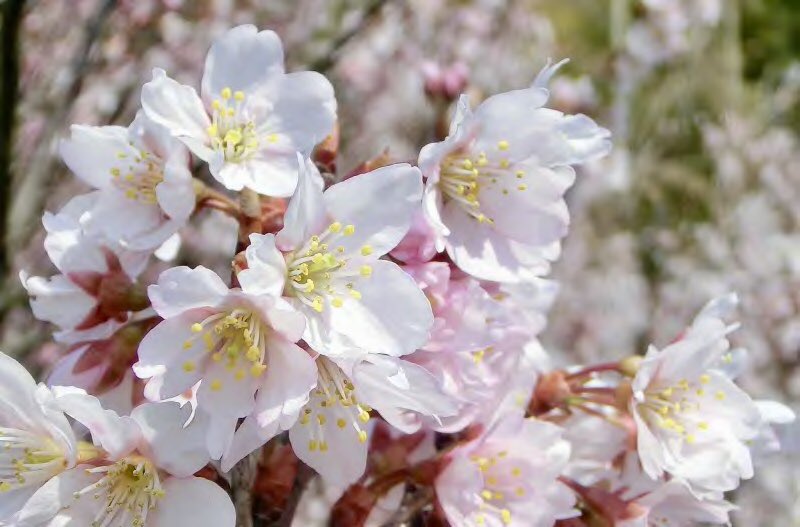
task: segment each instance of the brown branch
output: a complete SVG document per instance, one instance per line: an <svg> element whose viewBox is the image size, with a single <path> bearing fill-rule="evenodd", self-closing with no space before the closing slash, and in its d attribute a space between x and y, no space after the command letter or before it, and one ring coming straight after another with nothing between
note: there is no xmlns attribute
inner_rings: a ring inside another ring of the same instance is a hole
<svg viewBox="0 0 800 527"><path fill-rule="evenodd" d="M304 491L307 487L309 482L315 474L313 470L307 465L301 461L298 461L297 473L292 491L287 500L286 506L283 511L279 519L273 525L273 527L290 527L294 518L298 506Z"/></svg>
<svg viewBox="0 0 800 527"><path fill-rule="evenodd" d="M19 94L19 36L22 22L25 0L6 0L2 7L2 34L0 42L0 48L2 52L0 67L0 128L0 233L5 233L8 217L10 201L12 178L12 157L16 110ZM5 276L9 267L8 254L5 244L0 244L0 276Z"/></svg>

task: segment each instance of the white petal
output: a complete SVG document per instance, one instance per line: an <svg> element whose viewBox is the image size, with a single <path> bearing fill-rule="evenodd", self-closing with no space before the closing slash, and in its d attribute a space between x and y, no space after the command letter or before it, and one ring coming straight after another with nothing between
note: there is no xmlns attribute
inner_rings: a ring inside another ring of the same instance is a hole
<svg viewBox="0 0 800 527"><path fill-rule="evenodd" d="M159 401L171 398L181 394L192 387L202 376L202 369L200 363L208 354L204 343L192 330L192 325L201 321L214 312L203 310L193 310L163 321L147 333L138 348L138 360L133 366L133 371L140 378L149 380L145 388L145 396L150 400ZM187 371L183 365L191 362L195 366ZM187 341L192 345L186 350L184 346Z"/></svg>
<svg viewBox="0 0 800 527"><path fill-rule="evenodd" d="M419 348L427 341L433 320L430 304L413 279L394 263L381 260L371 262L372 276L354 281L354 288L362 294L359 300L343 296L343 305L338 308L327 306L321 314L310 314L306 340L319 353L334 355L351 354L358 351L400 356L410 353ZM311 318L316 319L317 323L313 323Z"/></svg>
<svg viewBox="0 0 800 527"><path fill-rule="evenodd" d="M201 91L204 99L209 100L219 98L222 90L228 88L234 91L241 90L247 95L262 89L264 85L283 73L283 51L280 39L273 31L257 31L256 27L248 24L234 27L215 39L206 58Z"/></svg>
<svg viewBox="0 0 800 527"><path fill-rule="evenodd" d="M391 424L407 433L415 432L419 423L415 420L410 427L407 420L403 419L403 411L409 411L429 416L440 417L454 416L460 407L456 401L443 393L440 383L426 370L420 366L398 358L372 353L355 367L353 373L353 382L361 399L368 405L374 408Z"/></svg>
<svg viewBox="0 0 800 527"><path fill-rule="evenodd" d="M191 405L186 405L182 408L178 403L165 402L163 403L146 403L134 409L130 417L139 425L145 445L145 454L155 462L157 466L177 477L186 477L190 476L207 464L209 459L205 441L207 424L202 414L197 414L190 424L186 424L192 413Z"/></svg>
<svg viewBox="0 0 800 527"><path fill-rule="evenodd" d="M168 269L159 276L157 283L148 287L148 294L157 313L164 318L172 317L190 309L215 306L221 301L228 292L228 288L219 276L212 271L202 266L192 269L185 266L181 266Z"/></svg>
<svg viewBox="0 0 800 527"><path fill-rule="evenodd" d="M100 446L107 451L112 459L118 459L132 451L137 445L141 438L137 425L130 417L120 416L113 411L104 409L97 398L88 394L68 393L56 397L57 404L64 412L86 427L90 432L95 445Z"/></svg>
<svg viewBox="0 0 800 527"><path fill-rule="evenodd" d="M194 210L196 200L191 173L182 155L169 157L164 167L164 179L156 188L156 193L159 205L164 212L171 218L175 220L186 221Z"/></svg>
<svg viewBox="0 0 800 527"><path fill-rule="evenodd" d="M205 479L194 477L184 479L170 478L164 482L163 488L165 495L156 508L147 517L147 527L176 527L187 525L194 527L234 527L236 520L234 507L227 493L220 487L214 483Z"/></svg>
<svg viewBox="0 0 800 527"><path fill-rule="evenodd" d="M340 239L347 252L358 251L361 246L366 244L371 246L375 255L383 255L396 246L409 229L414 211L419 207L423 190L420 170L407 164L395 164L353 177L330 187L323 195L330 218L345 225L351 224L355 226L354 235Z"/></svg>
<svg viewBox="0 0 800 527"><path fill-rule="evenodd" d="M35 382L28 371L14 359L0 351L0 415L5 426L25 428L33 428L37 420L41 418L41 411L35 397L37 387Z"/></svg>
<svg viewBox="0 0 800 527"><path fill-rule="evenodd" d="M289 202L284 218L284 228L277 234L277 243L282 249L287 251L299 248L309 240L310 236L321 232L325 228L326 217L322 191L323 181L318 170L312 161L297 154L296 158L299 168L299 177L296 192Z"/></svg>
<svg viewBox="0 0 800 527"><path fill-rule="evenodd" d="M270 92L269 96L274 105L264 126L269 132L287 136L296 150L307 152L331 133L336 117L336 102L332 85L324 76L316 72L307 71L293 73L283 76Z"/></svg>
<svg viewBox="0 0 800 527"><path fill-rule="evenodd" d="M169 129L172 135L180 139L199 157L205 160L209 158L211 150L205 144L207 140L207 129L211 123L201 100L193 88L180 84L168 77L163 70L156 68L153 72L153 79L143 86L141 96L142 107L147 116L156 123Z"/></svg>
<svg viewBox="0 0 800 527"><path fill-rule="evenodd" d="M317 471L325 481L342 486L346 486L358 480L363 474L366 467L368 445L368 441L362 443L357 433L349 424L343 428L337 426L337 414L329 410L320 409L317 413L324 413L327 417L323 426L327 450L322 452L317 443L314 449L310 448L311 441L319 439L311 436L311 431L315 428L311 425L295 424L290 430L289 435L293 450L299 459Z"/></svg>
<svg viewBox="0 0 800 527"><path fill-rule="evenodd" d="M59 146L60 155L72 172L86 183L96 188L109 188L113 183L112 169L120 167L121 161L118 155L134 157L138 154L138 150L129 143L127 128L116 126L105 126L101 127L78 125L71 125L71 137L62 141Z"/></svg>
<svg viewBox="0 0 800 527"><path fill-rule="evenodd" d="M287 197L292 195L297 187L298 175L298 169L295 159L294 152L288 152L275 150L271 151L268 147L256 153L251 159L237 163L226 163L221 172L219 180L230 189L234 189L227 182L237 186L240 180L244 186L253 190L260 194L275 197Z"/></svg>
<svg viewBox="0 0 800 527"><path fill-rule="evenodd" d="M280 296L283 291L287 273L286 262L282 254L275 246L275 234L250 234L250 243L245 252L248 268L238 273L238 279L243 291L250 295L257 295L264 294L276 296Z"/></svg>
<svg viewBox="0 0 800 527"><path fill-rule="evenodd" d="M87 473L86 468L91 468L85 465L81 465L55 476L36 491L14 518L15 523L10 524L19 527L40 527L54 525L47 522L65 508L72 509L76 502L73 494L91 485L100 479L99 475ZM81 501L91 500L91 496L84 496ZM69 525L69 523L56 523L56 525ZM77 527L79 523L73 523Z"/></svg>
<svg viewBox="0 0 800 527"><path fill-rule="evenodd" d="M31 307L34 315L37 319L47 321L55 324L61 328L74 328L82 323L97 305L97 300L75 284L63 275L56 275L48 279L40 277L30 277L23 283L31 298Z"/></svg>

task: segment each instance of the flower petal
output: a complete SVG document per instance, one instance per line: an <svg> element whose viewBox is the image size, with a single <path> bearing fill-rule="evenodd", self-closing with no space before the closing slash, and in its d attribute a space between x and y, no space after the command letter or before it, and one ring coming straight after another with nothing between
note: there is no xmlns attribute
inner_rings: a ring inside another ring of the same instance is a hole
<svg viewBox="0 0 800 527"><path fill-rule="evenodd" d="M355 233L341 240L346 252L358 251L362 245L370 245L375 256L385 254L397 245L409 229L414 212L420 205L423 187L420 170L408 164L395 164L353 177L330 187L324 194L326 208L331 219L346 225L351 224L355 226Z"/></svg>
<svg viewBox="0 0 800 527"><path fill-rule="evenodd" d="M206 447L205 438L207 425L203 415L199 413L187 424L192 412L191 405L180 406L177 402L166 402L162 403L144 403L133 410L131 417L139 426L145 445L145 454L155 462L157 466L177 477L189 477L208 463L209 455Z"/></svg>
<svg viewBox="0 0 800 527"><path fill-rule="evenodd" d="M201 100L193 88L178 83L167 76L164 70L156 68L153 72L153 79L142 87L141 99L142 107L147 116L156 123L169 129L171 134L181 140L199 157L204 160L208 160L212 150L206 145L207 139L207 128L212 124Z"/></svg>
<svg viewBox="0 0 800 527"><path fill-rule="evenodd" d="M270 90L269 97L273 103L273 107L264 126L264 130L289 137L294 148L299 151L307 152L331 133L336 117L336 101L332 85L324 76L316 72L306 71L290 73L284 76Z"/></svg>
<svg viewBox="0 0 800 527"><path fill-rule="evenodd" d="M265 294L279 297L283 291L287 274L286 262L282 254L275 245L275 234L250 234L250 243L245 252L248 268L240 272L237 276L243 291L250 295L256 295Z"/></svg>
<svg viewBox="0 0 800 527"><path fill-rule="evenodd" d="M147 522L148 527L175 527L183 525L190 525L194 527L234 527L236 520L235 509L228 495L221 487L206 479L194 477L184 479L170 478L163 483L164 497L153 511L148 515Z"/></svg>
<svg viewBox="0 0 800 527"><path fill-rule="evenodd" d="M201 92L204 99L208 101L219 96L225 87L235 91L243 91L247 95L252 94L283 73L284 69L283 63L284 59L281 41L277 34L268 30L259 32L254 25L247 24L234 27L215 39L206 57L203 78L201 84Z"/></svg>
<svg viewBox="0 0 800 527"><path fill-rule="evenodd" d="M120 164L119 155L134 157L140 152L130 144L127 129L119 126L99 126L71 125L70 130L71 134L70 138L62 140L59 146L59 152L65 163L75 175L86 183L96 188L107 188L113 184L113 177L111 171Z"/></svg>
<svg viewBox="0 0 800 527"><path fill-rule="evenodd" d="M148 287L148 294L152 302L152 306L161 317L168 318L179 314L190 309L215 306L223 299L228 292L228 288L219 276L212 271L202 266L192 269L185 266L181 266L168 269L159 276L157 283Z"/></svg>
<svg viewBox="0 0 800 527"><path fill-rule="evenodd" d="M325 226L326 218L322 191L323 187L323 180L318 170L312 161L297 154L296 158L299 166L299 177L296 191L289 203L284 218L284 227L277 235L276 243L283 250L287 251L299 248L313 235L322 231Z"/></svg>

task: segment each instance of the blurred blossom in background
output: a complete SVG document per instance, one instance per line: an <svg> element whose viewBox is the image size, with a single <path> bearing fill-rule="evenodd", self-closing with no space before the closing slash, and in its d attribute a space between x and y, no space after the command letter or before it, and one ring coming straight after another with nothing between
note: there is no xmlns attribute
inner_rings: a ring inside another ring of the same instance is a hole
<svg viewBox="0 0 800 527"><path fill-rule="evenodd" d="M795 0L301 0L282 2L233 0L2 0L2 73L0 79L0 197L4 242L0 267L6 279L0 294L2 349L38 372L47 370L59 354L48 340L50 328L33 319L17 274L22 267L37 275L52 272L42 247L41 212L59 209L72 195L84 190L57 157L57 141L67 135L69 123L126 125L133 119L142 85L158 65L180 82L194 84L211 41L227 28L246 22L277 31L285 45L289 70L320 70L332 80L338 97L342 144L341 174L390 148L393 159L413 161L420 147L430 141L448 104L462 91L479 100L485 95L528 85L548 59L572 58L551 85L553 107L569 113L585 113L613 132L613 155L586 168L568 197L573 223L553 276L561 285L542 342L558 365L607 360L634 354L651 342L667 345L706 300L734 289L740 296L742 329L731 336L734 344L749 348L750 368L741 383L757 398L776 398L800 410L800 29L800 8ZM800 429L787 429L780 458L764 460L756 479L743 485L734 499L742 510L734 515L736 525L786 526L800 524ZM206 265L226 274L234 247L236 225L215 211L207 211L187 230L180 247L161 255L173 265ZM298 525L312 524L314 513L326 508L307 503L299 510Z"/></svg>

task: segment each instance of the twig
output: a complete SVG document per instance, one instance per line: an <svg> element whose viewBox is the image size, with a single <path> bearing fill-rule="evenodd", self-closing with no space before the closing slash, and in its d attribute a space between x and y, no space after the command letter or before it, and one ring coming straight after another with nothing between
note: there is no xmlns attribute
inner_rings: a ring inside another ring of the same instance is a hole
<svg viewBox="0 0 800 527"><path fill-rule="evenodd" d="M236 527L254 527L253 510L253 488L258 469L258 465L261 454L261 449L257 449L239 462L231 469L231 493L236 513Z"/></svg>
<svg viewBox="0 0 800 527"><path fill-rule="evenodd" d="M365 28L380 11L383 6L393 0L370 0L364 9L361 18L349 29L344 32L334 39L327 53L310 64L309 69L322 73L324 73L331 69L336 63L343 48L357 35Z"/></svg>
<svg viewBox="0 0 800 527"><path fill-rule="evenodd" d="M425 507L430 504L433 498L433 490L429 487L425 487L418 491L412 500L400 507L392 516L388 521L383 524L384 527L399 527L405 525L409 522Z"/></svg>
<svg viewBox="0 0 800 527"><path fill-rule="evenodd" d="M23 14L25 0L7 0L2 6L2 35L0 45L2 50L0 84L0 233L5 233L9 211L12 177L12 156L16 109L19 92L18 86L19 76L19 35ZM5 244L0 244L0 276L5 276L9 266L7 249Z"/></svg>
<svg viewBox="0 0 800 527"><path fill-rule="evenodd" d="M314 475L314 471L307 465L301 461L298 461L297 473L291 493L288 498L286 505L279 519L274 523L272 527L290 527L304 490L306 489L308 483Z"/></svg>

